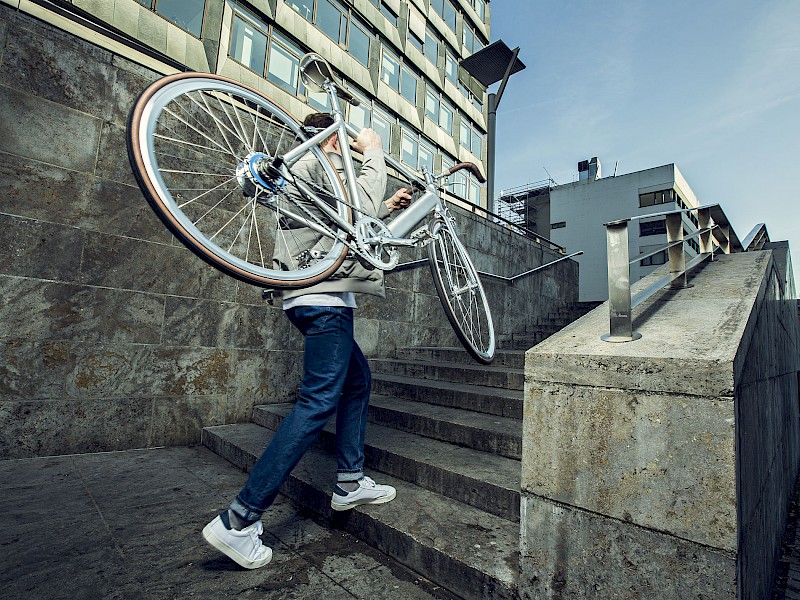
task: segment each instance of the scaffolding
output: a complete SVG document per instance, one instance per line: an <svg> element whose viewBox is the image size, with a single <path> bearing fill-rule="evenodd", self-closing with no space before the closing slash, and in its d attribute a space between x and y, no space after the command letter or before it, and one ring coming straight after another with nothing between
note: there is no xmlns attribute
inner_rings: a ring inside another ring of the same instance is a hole
<svg viewBox="0 0 800 600"><path fill-rule="evenodd" d="M537 222L537 211L533 201L550 192L552 180L544 180L536 182L499 191L500 195L497 201L497 209L498 215L507 221L533 231L538 231Z"/></svg>

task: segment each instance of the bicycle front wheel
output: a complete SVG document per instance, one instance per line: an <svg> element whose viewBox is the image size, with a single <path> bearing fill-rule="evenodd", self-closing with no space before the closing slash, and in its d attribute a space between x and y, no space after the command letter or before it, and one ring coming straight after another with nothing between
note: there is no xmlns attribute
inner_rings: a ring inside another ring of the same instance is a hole
<svg viewBox="0 0 800 600"><path fill-rule="evenodd" d="M148 202L168 228L187 247L212 266L240 280L263 287L305 287L326 279L342 264L347 252L344 233L309 200L309 190L333 208L344 222L352 221L344 187L334 166L319 147L313 147L296 165L303 165L303 179L295 167L284 167L283 177L259 178L254 166L256 160L272 161L307 138L299 122L271 100L253 89L220 76L196 73L183 73L159 79L142 94L132 112L128 130L128 149L133 171ZM303 194L299 180L306 186Z"/></svg>
<svg viewBox="0 0 800 600"><path fill-rule="evenodd" d="M429 253L429 261L435 285L445 313L462 345L478 361L484 364L490 364L494 358L496 346L493 322L488 302L477 272L463 245L450 225L438 219L434 224L432 230L433 241L428 245Z"/></svg>

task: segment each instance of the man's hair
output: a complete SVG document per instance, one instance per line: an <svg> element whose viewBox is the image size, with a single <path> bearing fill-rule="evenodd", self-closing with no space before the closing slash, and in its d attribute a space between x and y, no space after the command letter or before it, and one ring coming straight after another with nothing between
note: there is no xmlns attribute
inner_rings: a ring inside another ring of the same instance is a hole
<svg viewBox="0 0 800 600"><path fill-rule="evenodd" d="M334 118L328 113L319 113L312 113L305 118L303 122L303 126L322 130L328 127L334 123ZM336 132L324 140L325 141L319 145L324 146L336 136Z"/></svg>
<svg viewBox="0 0 800 600"><path fill-rule="evenodd" d="M321 129L325 129L334 123L334 118L328 113L312 113L304 119L303 126Z"/></svg>

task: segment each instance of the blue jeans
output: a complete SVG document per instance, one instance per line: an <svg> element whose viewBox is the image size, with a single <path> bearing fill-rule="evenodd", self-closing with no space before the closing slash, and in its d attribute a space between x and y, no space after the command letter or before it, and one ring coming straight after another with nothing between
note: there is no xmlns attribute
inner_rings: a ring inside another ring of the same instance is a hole
<svg viewBox="0 0 800 600"><path fill-rule="evenodd" d="M354 339L353 328L353 309L340 307L307 307L299 306L285 311L289 319L305 336L304 369L298 400L253 468L245 485L231 505L232 510L247 521L257 520L276 498L280 487L332 415L336 413L337 482L355 481L363 477L364 444L371 380L370 370L366 359Z"/></svg>

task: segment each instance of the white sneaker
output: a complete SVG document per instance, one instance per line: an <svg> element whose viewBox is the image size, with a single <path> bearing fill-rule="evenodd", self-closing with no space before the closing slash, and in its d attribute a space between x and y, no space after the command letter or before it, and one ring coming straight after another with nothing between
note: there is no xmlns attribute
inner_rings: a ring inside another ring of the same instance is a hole
<svg viewBox="0 0 800 600"><path fill-rule="evenodd" d="M263 526L260 520L241 530L227 528L221 517L217 516L202 531L203 536L206 541L241 566L247 569L256 569L269 563L272 557L272 550L261 542L260 536L263 532Z"/></svg>
<svg viewBox="0 0 800 600"><path fill-rule="evenodd" d="M367 504L379 504L386 503L394 499L396 495L396 490L392 486L376 484L371 478L366 476L358 480L359 488L351 492L347 492L337 485L333 494L331 502L331 508L336 511L343 511L351 509L358 505Z"/></svg>

